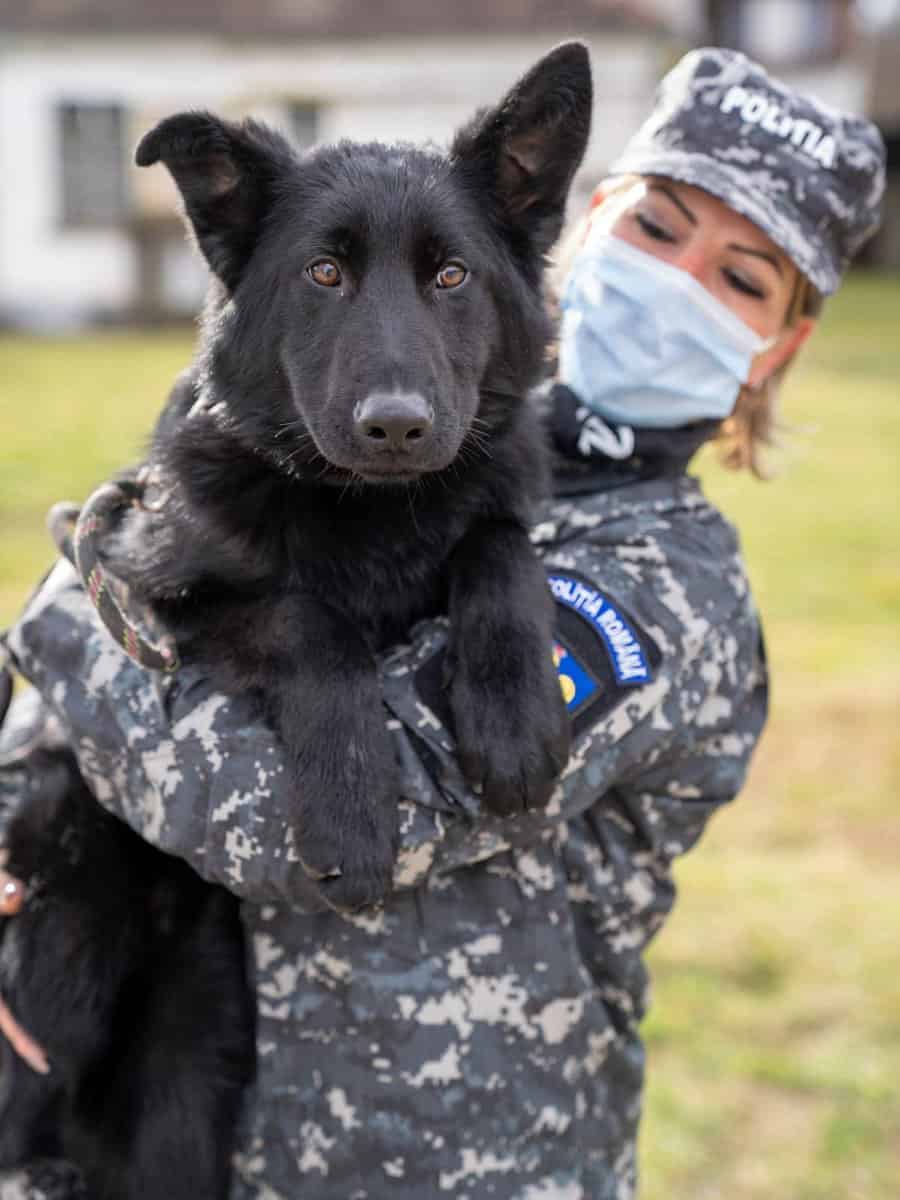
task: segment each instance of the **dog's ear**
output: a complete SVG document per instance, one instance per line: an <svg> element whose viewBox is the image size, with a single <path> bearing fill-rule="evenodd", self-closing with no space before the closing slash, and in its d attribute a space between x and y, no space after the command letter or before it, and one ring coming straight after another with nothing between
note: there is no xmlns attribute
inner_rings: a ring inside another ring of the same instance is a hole
<svg viewBox="0 0 900 1200"><path fill-rule="evenodd" d="M142 167L161 162L168 168L183 198L186 214L199 246L211 268L231 292L236 287L257 240L262 220L271 204L278 179L286 176L297 163L289 143L272 129L249 119L237 125L205 112L185 112L163 120L142 138L135 152L135 162Z"/></svg>
<svg viewBox="0 0 900 1200"><path fill-rule="evenodd" d="M546 253L560 235L569 186L583 156L589 138L592 107L592 82L588 51L582 43L572 42L558 46L527 72L496 107L478 113L472 123L457 134L451 150L451 158L466 178L493 192L501 221L513 232L527 235L538 252Z"/></svg>

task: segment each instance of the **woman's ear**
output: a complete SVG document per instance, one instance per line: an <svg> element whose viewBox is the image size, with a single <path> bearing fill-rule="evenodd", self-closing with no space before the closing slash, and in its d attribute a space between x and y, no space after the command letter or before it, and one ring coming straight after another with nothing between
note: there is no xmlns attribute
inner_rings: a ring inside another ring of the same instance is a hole
<svg viewBox="0 0 900 1200"><path fill-rule="evenodd" d="M786 327L778 337L774 345L756 357L753 362L746 383L752 388L758 388L780 369L788 363L812 334L817 325L817 319L810 317L802 317L796 324Z"/></svg>

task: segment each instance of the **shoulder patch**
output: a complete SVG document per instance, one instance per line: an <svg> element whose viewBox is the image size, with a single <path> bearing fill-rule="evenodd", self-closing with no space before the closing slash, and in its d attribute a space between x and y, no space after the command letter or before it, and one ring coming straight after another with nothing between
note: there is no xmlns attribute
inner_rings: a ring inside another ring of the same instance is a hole
<svg viewBox="0 0 900 1200"><path fill-rule="evenodd" d="M548 570L548 581L556 603L555 656L562 690L577 734L594 723L621 702L627 689L642 686L652 681L663 656L656 642L620 603L599 590L591 581L571 571Z"/></svg>
<svg viewBox="0 0 900 1200"><path fill-rule="evenodd" d="M558 606L577 614L593 631L605 647L618 687L641 685L652 681L654 670L661 658L658 647L645 631L615 603L588 582L571 573L551 572L548 577L551 591Z"/></svg>
<svg viewBox="0 0 900 1200"><path fill-rule="evenodd" d="M589 727L622 701L627 690L651 682L663 656L657 644L630 613L586 579L571 571L549 570L548 581L557 606L552 650L561 688L576 734ZM445 684L445 649L441 647L419 664L414 673L414 689L424 705L422 723L407 727L429 772L435 779L440 778L440 765L430 748L440 740L440 729L454 730Z"/></svg>

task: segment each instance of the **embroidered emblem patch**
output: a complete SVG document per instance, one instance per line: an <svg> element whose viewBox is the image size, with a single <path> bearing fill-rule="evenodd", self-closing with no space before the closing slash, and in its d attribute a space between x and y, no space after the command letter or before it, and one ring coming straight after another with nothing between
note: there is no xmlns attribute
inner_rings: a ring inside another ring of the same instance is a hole
<svg viewBox="0 0 900 1200"><path fill-rule="evenodd" d="M596 589L579 579L555 571L547 576L555 601L581 616L600 637L606 648L617 684L623 686L643 684L652 681L653 673L650 658L632 621Z"/></svg>
<svg viewBox="0 0 900 1200"><path fill-rule="evenodd" d="M574 716L592 699L599 689L599 684L570 650L556 639L553 650L554 662L558 671L561 690L569 712Z"/></svg>

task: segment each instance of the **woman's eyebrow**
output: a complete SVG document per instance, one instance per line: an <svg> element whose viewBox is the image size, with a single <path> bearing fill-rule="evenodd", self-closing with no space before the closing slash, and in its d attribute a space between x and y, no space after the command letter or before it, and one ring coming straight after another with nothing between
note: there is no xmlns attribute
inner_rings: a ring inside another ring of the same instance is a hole
<svg viewBox="0 0 900 1200"><path fill-rule="evenodd" d="M668 185L661 183L650 183L648 189L661 192L678 208L693 226L697 224L697 218L674 191Z"/></svg>
<svg viewBox="0 0 900 1200"><path fill-rule="evenodd" d="M727 247L729 249L761 258L770 263L776 270L779 275L783 278L783 268L776 256L768 252L742 245L732 243Z"/></svg>
<svg viewBox="0 0 900 1200"><path fill-rule="evenodd" d="M693 226L698 223L697 218L673 189L664 183L654 182L648 185L648 190L658 191L667 197L682 213ZM784 277L783 267L774 254L765 251L731 242L727 248L761 258L770 263L782 278Z"/></svg>

